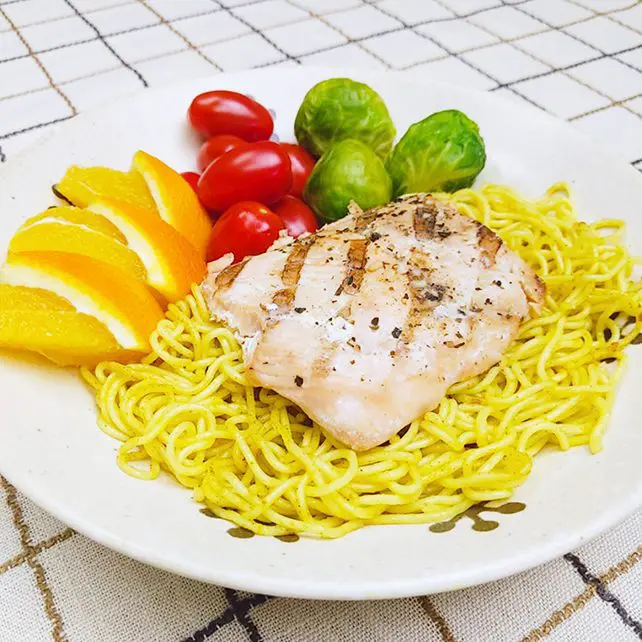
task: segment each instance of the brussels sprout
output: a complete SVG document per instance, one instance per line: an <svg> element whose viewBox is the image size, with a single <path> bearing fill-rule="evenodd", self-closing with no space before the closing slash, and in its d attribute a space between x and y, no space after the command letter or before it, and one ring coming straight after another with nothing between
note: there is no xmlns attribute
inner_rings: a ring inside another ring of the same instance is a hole
<svg viewBox="0 0 642 642"><path fill-rule="evenodd" d="M309 177L304 190L304 198L320 218L327 222L337 220L346 215L348 205L352 199L364 209L388 202L391 197L392 183L382 161L372 150L360 141L348 139L336 144L318 161Z"/></svg>
<svg viewBox="0 0 642 642"><path fill-rule="evenodd" d="M396 132L385 103L379 95L367 85L345 78L335 78L320 82L308 91L297 113L294 127L297 141L315 156L322 156L332 145L348 138L360 140L376 152L384 160L391 149Z"/></svg>
<svg viewBox="0 0 642 642"><path fill-rule="evenodd" d="M393 193L395 197L405 193L439 191L449 192L470 186L484 167L486 158L485 146L476 123L459 110L447 110L435 113L412 125L396 145L387 162L387 168L393 182Z"/></svg>

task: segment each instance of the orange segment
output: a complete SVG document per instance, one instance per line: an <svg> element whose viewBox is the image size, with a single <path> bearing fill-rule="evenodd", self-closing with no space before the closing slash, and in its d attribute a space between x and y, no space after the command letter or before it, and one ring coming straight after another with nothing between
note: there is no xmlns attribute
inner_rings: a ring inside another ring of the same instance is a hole
<svg viewBox="0 0 642 642"><path fill-rule="evenodd" d="M160 217L182 234L195 246L204 257L212 223L201 205L194 191L181 175L157 158L139 150L133 157L132 168L132 174L138 173L145 181L155 203Z"/></svg>
<svg viewBox="0 0 642 642"><path fill-rule="evenodd" d="M35 251L55 251L72 253L87 256L121 268L139 280L145 281L147 272L138 255L113 236L118 235L125 241L125 237L106 219L90 211L78 210L71 216L56 217L53 213L48 216L41 215L29 220L18 231L10 243L9 251L15 253ZM92 224L97 222L93 219L102 219L105 225L113 226L116 234L110 236L96 230Z"/></svg>
<svg viewBox="0 0 642 642"><path fill-rule="evenodd" d="M0 347L39 353L59 365L83 365L91 367L103 360L114 360L123 361L132 359L143 353L122 350L112 335L104 325L91 316L73 311L2 308L0 310Z"/></svg>
<svg viewBox="0 0 642 642"><path fill-rule="evenodd" d="M87 167L71 166L67 171L61 181L54 186L56 192L76 206L86 207L98 198L107 196L142 207L151 211L156 211L156 206L145 181L137 172L125 172L103 167Z"/></svg>
<svg viewBox="0 0 642 642"><path fill-rule="evenodd" d="M66 300L49 291L40 289L0 284L0 347L16 350L25 350L38 353L61 365L81 365L92 366L105 359L129 360L141 355L138 352L123 351L107 328L93 317L76 312L73 306Z"/></svg>
<svg viewBox="0 0 642 642"><path fill-rule="evenodd" d="M205 275L206 265L194 246L171 226L146 210L111 199L103 199L91 205L90 210L103 216L119 228L127 240L129 247L139 256L147 271L147 284L154 288L169 302L174 302L188 293L192 284L201 282Z"/></svg>
<svg viewBox="0 0 642 642"><path fill-rule="evenodd" d="M0 284L0 310L11 308L19 308L23 310L30 310L39 311L43 310L62 311L75 311L74 307L66 300L49 291L41 289L22 287L16 287L4 284Z"/></svg>
<svg viewBox="0 0 642 642"><path fill-rule="evenodd" d="M11 254L0 275L0 282L11 285L47 289L69 301L79 312L93 317L103 324L122 348L142 352L149 349L149 336L163 316L162 310L149 289L141 282L132 278L122 270L100 261L84 256L61 252L27 252L18 254Z"/></svg>

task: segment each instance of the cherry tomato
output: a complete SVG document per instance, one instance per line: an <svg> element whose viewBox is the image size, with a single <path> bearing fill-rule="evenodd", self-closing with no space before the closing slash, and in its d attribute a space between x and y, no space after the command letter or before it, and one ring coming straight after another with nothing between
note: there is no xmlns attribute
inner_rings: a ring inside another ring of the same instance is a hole
<svg viewBox="0 0 642 642"><path fill-rule="evenodd" d="M188 171L180 174L196 192L198 181L201 175L195 172Z"/></svg>
<svg viewBox="0 0 642 642"><path fill-rule="evenodd" d="M292 186L290 193L299 198L302 197L304 187L307 180L315 165L315 160L306 149L299 145L288 143L283 143L280 145L284 148L290 159L293 178Z"/></svg>
<svg viewBox="0 0 642 642"><path fill-rule="evenodd" d="M289 191L292 183L291 165L287 154L278 143L264 141L245 145L226 153L215 160L209 165L199 180L197 192L202 204L209 210L220 212L224 211L235 203L247 200L257 201L269 205L273 204Z"/></svg>
<svg viewBox="0 0 642 642"><path fill-rule="evenodd" d="M242 201L228 208L214 225L211 231L206 257L208 261L216 260L228 252L233 253L235 263L247 256L264 253L279 236L279 231L284 228L284 224L278 216L267 207L255 201Z"/></svg>
<svg viewBox="0 0 642 642"><path fill-rule="evenodd" d="M280 201L273 206L273 210L282 220L289 235L295 238L306 232L315 232L319 227L318 222L312 210L301 200L289 194L283 197Z"/></svg>
<svg viewBox="0 0 642 642"><path fill-rule="evenodd" d="M193 129L207 138L221 134L231 134L250 142L269 139L273 131L273 119L268 110L257 102L245 95L230 91L219 90L202 93L194 98L188 110L188 120Z"/></svg>
<svg viewBox="0 0 642 642"><path fill-rule="evenodd" d="M248 143L237 136L226 134L221 134L210 138L201 145L197 157L197 165L202 173L211 162L220 156L230 151Z"/></svg>

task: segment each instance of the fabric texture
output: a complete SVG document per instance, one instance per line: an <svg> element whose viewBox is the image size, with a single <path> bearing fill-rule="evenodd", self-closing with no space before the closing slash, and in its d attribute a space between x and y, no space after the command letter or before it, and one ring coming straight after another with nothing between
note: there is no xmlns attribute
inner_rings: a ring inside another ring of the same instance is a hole
<svg viewBox="0 0 642 642"><path fill-rule="evenodd" d="M642 3L627 0L0 0L0 162L4 162L50 127L92 107L141 88L243 68L318 65L389 69L487 90L532 105L568 120L642 170ZM448 594L368 603L302 601L247 594L187 580L128 559L83 537L43 512L0 477L0 641L8 642L233 641L358 641L393 640L490 642L507 640L624 641L642 638L642 510L606 535L542 567L499 582Z"/></svg>

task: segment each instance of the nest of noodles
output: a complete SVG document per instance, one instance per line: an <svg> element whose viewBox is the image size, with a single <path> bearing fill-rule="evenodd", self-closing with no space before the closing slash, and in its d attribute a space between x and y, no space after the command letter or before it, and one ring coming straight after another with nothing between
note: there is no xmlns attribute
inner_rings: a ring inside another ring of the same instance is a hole
<svg viewBox="0 0 642 642"><path fill-rule="evenodd" d="M640 260L630 256L622 243L624 223L611 219L587 225L576 218L566 185L558 184L537 201L526 201L504 186L488 185L478 192L466 189L451 195L438 195L490 228L537 271L548 287L543 314L522 324L518 339L509 347L500 363L483 374L453 386L438 407L380 446L358 454L335 441L291 403L271 390L250 387L245 380L241 349L230 330L211 320L199 288L183 301L171 306L150 340L154 351L139 364L104 363L83 375L96 392L102 430L122 442L117 463L129 476L152 480L164 469L216 515L258 534L276 536L293 533L333 539L368 524L425 523L450 519L480 501L506 500L530 473L534 457L547 445L563 450L583 444L598 452L624 361L624 348L638 338L642 329L641 284L632 274Z"/></svg>

